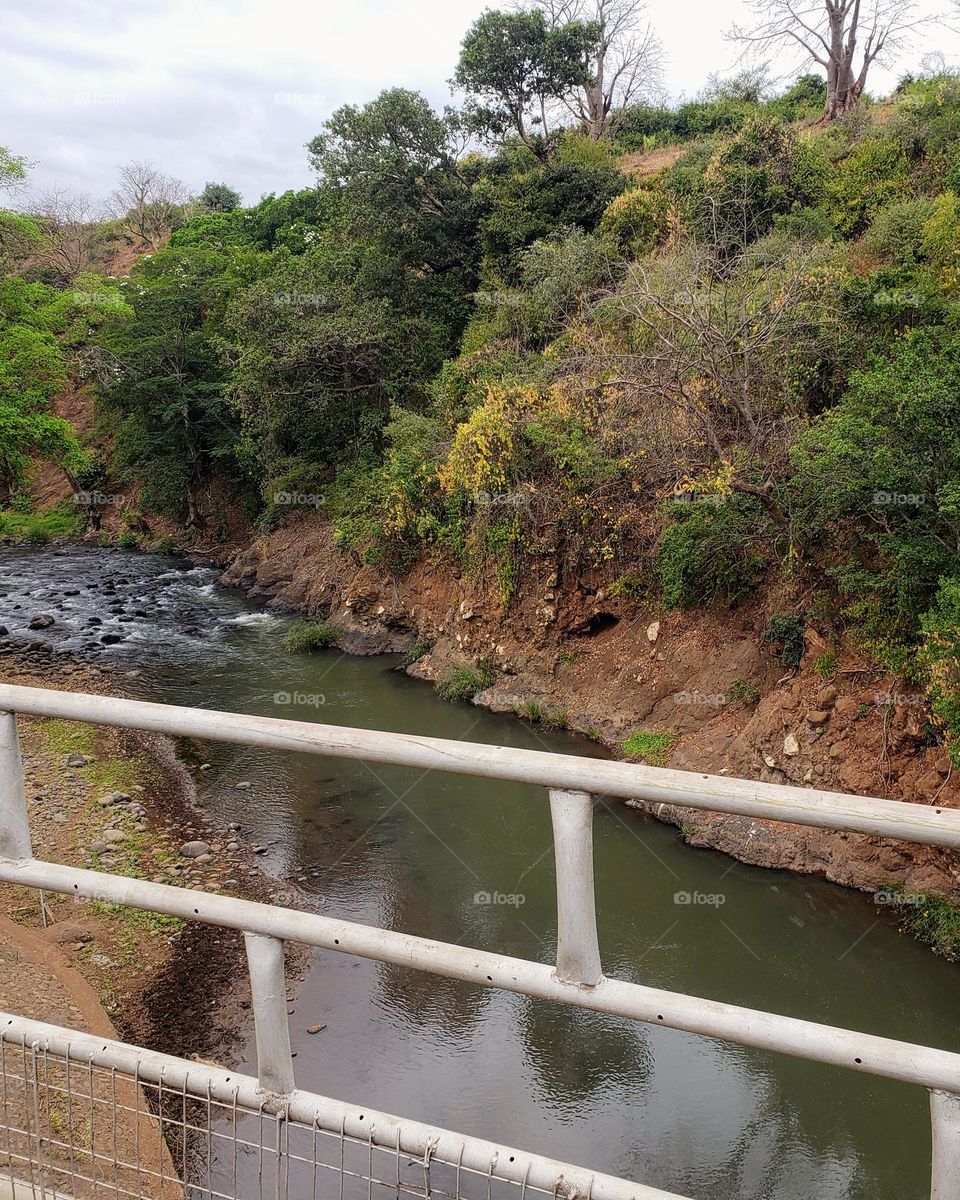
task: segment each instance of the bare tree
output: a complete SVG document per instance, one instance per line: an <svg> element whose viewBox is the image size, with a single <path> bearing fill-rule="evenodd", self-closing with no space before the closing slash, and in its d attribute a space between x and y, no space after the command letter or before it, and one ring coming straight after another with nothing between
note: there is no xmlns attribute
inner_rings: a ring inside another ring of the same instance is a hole
<svg viewBox="0 0 960 1200"><path fill-rule="evenodd" d="M189 201L189 191L182 182L159 171L153 164L136 161L121 168L119 185L110 196L109 205L111 213L120 220L125 232L153 250L158 249L164 238L171 231L176 212Z"/></svg>
<svg viewBox="0 0 960 1200"><path fill-rule="evenodd" d="M747 0L758 19L752 26L735 25L729 33L732 38L764 51L798 50L805 61L817 63L826 72L825 120L834 120L855 107L864 93L869 72L874 62L887 62L906 46L919 29L942 18L942 14L926 12L920 0Z"/></svg>
<svg viewBox="0 0 960 1200"><path fill-rule="evenodd" d="M660 96L663 84L664 49L647 18L646 0L535 0L535 6L542 10L553 27L574 21L592 24L598 28L599 36L591 65L591 75L588 85L573 91L564 101L585 133L594 140L615 135L629 106L641 100Z"/></svg>
<svg viewBox="0 0 960 1200"><path fill-rule="evenodd" d="M43 235L43 241L37 251L37 256L54 269L68 282L84 271L91 268L95 228L89 197L72 193L62 188L55 188L43 194L31 208L30 213Z"/></svg>

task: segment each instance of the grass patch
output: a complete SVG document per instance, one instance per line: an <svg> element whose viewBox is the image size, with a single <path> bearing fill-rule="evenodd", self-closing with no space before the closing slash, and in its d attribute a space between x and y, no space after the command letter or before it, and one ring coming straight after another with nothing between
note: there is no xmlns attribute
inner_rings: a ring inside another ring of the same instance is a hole
<svg viewBox="0 0 960 1200"><path fill-rule="evenodd" d="M302 620L295 623L288 631L283 640L283 649L290 654L305 653L330 647L336 641L337 631L336 626L330 621L319 619L315 620Z"/></svg>
<svg viewBox="0 0 960 1200"><path fill-rule="evenodd" d="M656 732L637 729L622 745L622 750L625 756L632 760L640 760L651 766L663 766L670 750L678 740L677 734L670 732Z"/></svg>
<svg viewBox="0 0 960 1200"><path fill-rule="evenodd" d="M935 953L951 962L960 961L960 908L941 898L906 896L901 889L885 889L892 893L893 906L903 930L931 948Z"/></svg>
<svg viewBox="0 0 960 1200"><path fill-rule="evenodd" d="M64 759L71 755L80 755L90 758L96 755L97 730L89 726L61 720L45 720L37 728L44 756L51 760ZM102 791L129 791L139 780L136 764L120 759L97 759L81 768L76 768L77 773L95 789Z"/></svg>
<svg viewBox="0 0 960 1200"><path fill-rule="evenodd" d="M818 657L814 663L814 671L820 676L826 679L831 679L835 676L839 664L837 655L832 652L826 652Z"/></svg>
<svg viewBox="0 0 960 1200"><path fill-rule="evenodd" d="M435 684L435 689L440 698L449 701L469 701L492 684L496 675L492 663L487 660L482 660L474 664L452 664L447 667Z"/></svg>
<svg viewBox="0 0 960 1200"><path fill-rule="evenodd" d="M805 622L801 614L779 613L771 616L762 636L767 641L780 645L780 662L789 667L799 667L805 648L804 636Z"/></svg>
<svg viewBox="0 0 960 1200"><path fill-rule="evenodd" d="M38 513L23 513L10 510L0 510L0 536L9 536L14 538L39 544L43 544L56 537L72 536L79 533L83 523L82 516L75 506L65 506Z"/></svg>
<svg viewBox="0 0 960 1200"><path fill-rule="evenodd" d="M545 704L533 699L524 699L515 708L515 714L532 723L542 725L548 728L557 729L565 728L567 724L567 713L561 709Z"/></svg>
<svg viewBox="0 0 960 1200"><path fill-rule="evenodd" d="M414 644L402 657L400 661L400 667L407 667L418 661L429 653L433 647L433 643L426 639L420 638Z"/></svg>

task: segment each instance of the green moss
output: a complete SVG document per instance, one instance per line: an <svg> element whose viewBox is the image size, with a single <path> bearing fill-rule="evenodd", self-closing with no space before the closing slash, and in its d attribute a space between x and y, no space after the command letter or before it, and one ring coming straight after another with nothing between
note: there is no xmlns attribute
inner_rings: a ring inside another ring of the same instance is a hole
<svg viewBox="0 0 960 1200"><path fill-rule="evenodd" d="M670 751L678 739L676 733L636 730L622 745L622 751L626 757L635 760L641 760L651 766L663 766Z"/></svg>

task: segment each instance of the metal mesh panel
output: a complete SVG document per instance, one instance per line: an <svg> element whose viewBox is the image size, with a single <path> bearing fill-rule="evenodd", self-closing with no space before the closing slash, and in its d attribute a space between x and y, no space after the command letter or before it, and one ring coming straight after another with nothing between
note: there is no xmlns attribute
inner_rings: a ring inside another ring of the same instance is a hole
<svg viewBox="0 0 960 1200"><path fill-rule="evenodd" d="M149 1200L369 1200L408 1196L446 1200L503 1200L559 1194L498 1177L496 1155L485 1172L465 1168L461 1161L442 1160L431 1153L419 1158L374 1143L375 1124L366 1139L349 1136L342 1127L332 1129L291 1120L265 1100L258 1109L187 1092L186 1088L148 1082L120 1071L57 1055L36 1044L0 1040L0 1199Z"/></svg>

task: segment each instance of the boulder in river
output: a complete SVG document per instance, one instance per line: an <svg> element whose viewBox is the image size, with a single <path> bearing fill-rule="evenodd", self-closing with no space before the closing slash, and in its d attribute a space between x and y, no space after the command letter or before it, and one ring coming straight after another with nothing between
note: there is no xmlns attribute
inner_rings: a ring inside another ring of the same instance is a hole
<svg viewBox="0 0 960 1200"><path fill-rule="evenodd" d="M38 613L32 617L29 623L29 629L34 630L46 629L55 625L55 618L51 615L47 613Z"/></svg>

